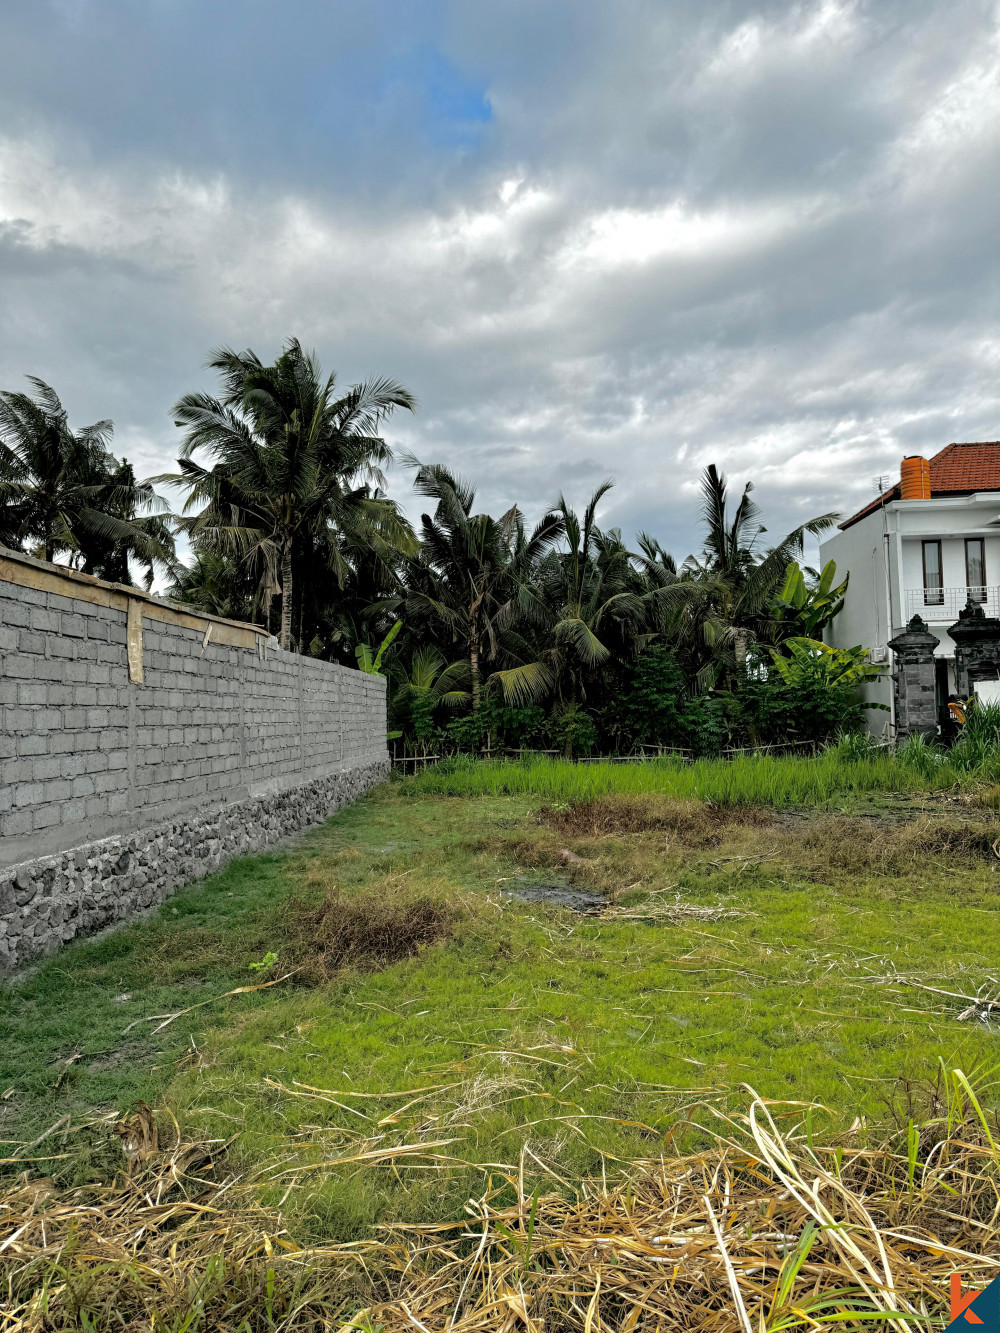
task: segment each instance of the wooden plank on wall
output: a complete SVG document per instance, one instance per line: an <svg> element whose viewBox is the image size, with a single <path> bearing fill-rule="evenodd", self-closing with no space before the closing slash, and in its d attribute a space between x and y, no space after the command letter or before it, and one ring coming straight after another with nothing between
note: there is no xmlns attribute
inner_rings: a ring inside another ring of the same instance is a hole
<svg viewBox="0 0 1000 1333"><path fill-rule="evenodd" d="M183 609L179 606L136 589L134 594L123 585L113 585L61 566L51 565L9 550L0 557L0 581L123 611L136 605L142 607L142 614L151 619L180 625L203 634L210 625L212 644L256 649L263 656L260 644L266 644L270 632L265 628Z"/></svg>
<svg viewBox="0 0 1000 1333"><path fill-rule="evenodd" d="M129 598L128 602L127 625L127 651L129 678L132 683L143 683L143 669L142 617L144 608L141 601Z"/></svg>

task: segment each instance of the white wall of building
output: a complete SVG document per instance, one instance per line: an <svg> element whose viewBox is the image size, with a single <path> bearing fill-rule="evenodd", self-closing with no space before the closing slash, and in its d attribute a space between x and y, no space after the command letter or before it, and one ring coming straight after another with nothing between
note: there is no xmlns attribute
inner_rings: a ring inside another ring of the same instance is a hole
<svg viewBox="0 0 1000 1333"><path fill-rule="evenodd" d="M860 643L873 650L874 661L889 638L902 631L914 613L920 614L940 642L935 654L953 662L955 646L947 632L966 600L965 537L981 537L984 541L987 614L1000 615L1000 492L982 492L971 495L920 500L894 501L820 543L820 561L836 560L839 580L849 573L850 581L843 611L826 631L825 639L833 646L848 648ZM923 540L940 539L944 590L943 605L928 604L923 593ZM888 676L867 690L869 700L889 703L891 688ZM882 731L888 714L872 712L870 726L875 733Z"/></svg>
<svg viewBox="0 0 1000 1333"><path fill-rule="evenodd" d="M892 542L884 539L881 515L874 515L821 542L820 559L824 565L831 559L836 562L838 583L849 574L849 584L843 609L826 631L823 638L834 647L849 648L859 644L872 650L872 660L888 662L891 656L884 648L892 633L887 607L893 571L894 551ZM891 685L887 677L865 687L863 692L867 702L891 705ZM878 735L884 728L891 715L883 710L870 710L869 729Z"/></svg>

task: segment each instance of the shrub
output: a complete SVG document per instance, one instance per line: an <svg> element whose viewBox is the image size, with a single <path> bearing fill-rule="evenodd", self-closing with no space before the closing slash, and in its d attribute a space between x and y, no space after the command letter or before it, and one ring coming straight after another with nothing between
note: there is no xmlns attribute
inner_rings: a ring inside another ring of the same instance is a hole
<svg viewBox="0 0 1000 1333"><path fill-rule="evenodd" d="M728 714L727 702L731 704L731 697L705 695L697 697L691 701L683 716L683 733L695 755L700 758L717 758L731 739L735 729Z"/></svg>
<svg viewBox="0 0 1000 1333"><path fill-rule="evenodd" d="M735 731L752 744L779 744L784 742L809 741L821 743L847 733L860 731L864 725L866 704L858 697L856 684L849 680L832 680L818 662L813 669L800 670L784 679L777 671L769 671L767 676L749 674L734 694L734 705L731 716Z"/></svg>
<svg viewBox="0 0 1000 1333"><path fill-rule="evenodd" d="M577 704L570 704L550 719L546 729L554 748L560 748L568 759L575 754L589 754L596 744L598 735L596 724L593 718Z"/></svg>
<svg viewBox="0 0 1000 1333"><path fill-rule="evenodd" d="M607 693L609 701L595 716L602 740L611 749L630 750L637 744L672 746L687 746L689 739L689 724L686 717L686 685L684 675L672 651L663 645L656 644L646 649L636 659L609 676Z"/></svg>
<svg viewBox="0 0 1000 1333"><path fill-rule="evenodd" d="M544 742L547 720L544 710L536 704L530 703L517 706L507 706L496 698L487 696L482 702L479 712L456 717L445 727L445 734L459 751L479 752L489 740L491 748L521 748Z"/></svg>

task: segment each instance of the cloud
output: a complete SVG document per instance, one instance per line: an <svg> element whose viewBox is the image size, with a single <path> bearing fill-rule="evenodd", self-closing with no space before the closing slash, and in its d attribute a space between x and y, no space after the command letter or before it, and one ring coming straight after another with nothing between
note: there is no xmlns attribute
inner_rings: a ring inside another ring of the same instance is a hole
<svg viewBox="0 0 1000 1333"><path fill-rule="evenodd" d="M298 3L295 15L259 0L14 3L0 74L0 384L36 372L56 385L76 420L114 416L119 449L151 472L169 466L177 444L168 409L182 392L211 383L200 366L220 341L271 354L294 332L348 383L374 371L400 377L421 399L417 416L393 421L388 435L425 458L448 461L472 477L487 508L520 501L532 517L561 489L578 503L608 473L618 478L602 514L629 533L644 526L682 557L696 544L698 470L715 460L739 482L752 475L774 534L820 511L856 509L904 453L999 436L995 310L999 69L997 11L978 0L795 3L512 0L502 6ZM409 477L395 472L392 487L404 496Z"/></svg>

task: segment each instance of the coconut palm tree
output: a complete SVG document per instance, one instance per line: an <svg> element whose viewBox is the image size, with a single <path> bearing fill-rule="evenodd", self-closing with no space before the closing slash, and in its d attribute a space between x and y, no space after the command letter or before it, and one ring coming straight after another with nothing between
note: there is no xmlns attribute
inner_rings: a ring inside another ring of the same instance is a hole
<svg viewBox="0 0 1000 1333"><path fill-rule="evenodd" d="M337 397L335 375L323 376L314 353L306 353L297 339L289 339L274 365L265 365L254 352L220 348L207 362L222 378L221 398L199 393L185 395L174 408L175 422L186 431L177 473L160 478L187 489L183 526L197 547L260 565L260 585L265 604L281 593L280 642L285 649L292 647L296 563L307 555L321 559L341 580L346 570L338 538L349 532L378 548L413 550L412 532L394 504L373 490L383 481L381 468L392 452L377 432L382 421L396 408L414 409L415 401L407 389L387 378L372 378ZM214 464L204 468L192 455L204 449Z"/></svg>
<svg viewBox="0 0 1000 1333"><path fill-rule="evenodd" d="M148 587L157 565L172 571L175 561L172 535L161 513L167 508L148 482L138 482L129 462L113 457L108 448L114 427L107 419L73 432L57 393L41 379L29 377L34 393L0 392L0 533L6 543L17 546L27 543L49 562L66 552L73 566L117 582L130 582L129 558L146 567Z"/></svg>
<svg viewBox="0 0 1000 1333"><path fill-rule="evenodd" d="M751 497L753 482L747 482L734 510L730 514L728 481L713 463L706 468L702 478L702 516L706 532L701 558L688 557L676 583L664 587L658 596L665 606L685 606L688 627L696 627L698 662L694 672L701 688L744 671L748 652L755 643L773 641L775 628L781 614L775 604L788 576L789 565L801 555L806 534L817 535L832 526L840 515L829 513L813 518L791 531L774 546L763 550L760 542L767 529L760 521L760 509Z"/></svg>
<svg viewBox="0 0 1000 1333"><path fill-rule="evenodd" d="M553 509L557 529L564 535L568 550L548 552L511 604L523 620L533 625L542 647L534 661L495 673L497 685L512 704L553 695L564 708L579 708L587 697L587 682L615 651L630 656L647 614L648 598L637 588L631 553L625 547L617 530L602 532L596 522L597 506L614 484L609 479L595 490L581 518L561 495Z"/></svg>
<svg viewBox="0 0 1000 1333"><path fill-rule="evenodd" d="M130 583L129 560L139 563L145 570L145 586L151 587L156 568L170 574L176 570L177 564L167 505L155 492L150 481L139 481L127 459L119 461L109 454L106 460L101 460L94 507L102 517L102 522L85 531L78 553L70 558L82 571L110 581Z"/></svg>
<svg viewBox="0 0 1000 1333"><path fill-rule="evenodd" d="M644 586L649 589L672 585L679 578L675 559L662 545L658 539L642 530L637 536L636 541L637 550L632 555L632 559L643 581Z"/></svg>
<svg viewBox="0 0 1000 1333"><path fill-rule="evenodd" d="M473 514L475 489L441 464L423 465L411 458L411 464L417 468L414 486L423 495L436 501L435 513L422 515L419 556L408 564L407 620L411 625L430 617L461 650L468 662L473 712L479 711L485 667L502 656L502 632L512 621L511 599L517 595L521 573L531 568L561 533L560 520L548 513L529 535L526 531L520 510L514 506L497 519L488 514Z"/></svg>
<svg viewBox="0 0 1000 1333"><path fill-rule="evenodd" d="M257 580L247 566L239 564L218 551L196 550L192 565L179 564L175 579L166 591L171 599L215 615L238 620L253 621L256 609Z"/></svg>

